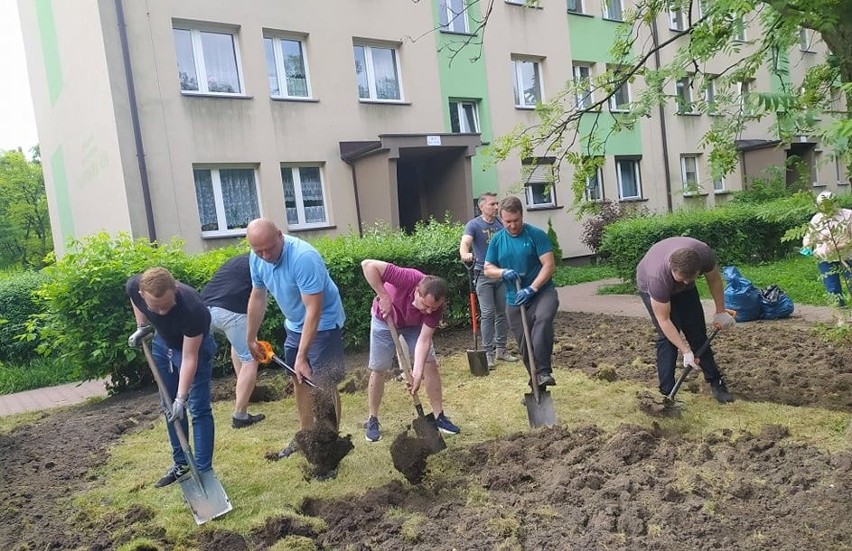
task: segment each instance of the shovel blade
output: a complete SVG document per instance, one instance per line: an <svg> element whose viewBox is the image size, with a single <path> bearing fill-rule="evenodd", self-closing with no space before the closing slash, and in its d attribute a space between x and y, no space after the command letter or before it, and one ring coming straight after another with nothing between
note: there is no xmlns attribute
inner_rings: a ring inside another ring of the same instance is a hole
<svg viewBox="0 0 852 551"><path fill-rule="evenodd" d="M197 473L197 476L188 476L180 481L184 497L191 510L195 521L199 525L223 515L232 510L232 505L213 469Z"/></svg>
<svg viewBox="0 0 852 551"><path fill-rule="evenodd" d="M412 423L416 436L424 442L430 454L434 454L446 449L446 444L437 427L434 415L431 413L421 417L417 417Z"/></svg>
<svg viewBox="0 0 852 551"><path fill-rule="evenodd" d="M486 351L482 350L467 350L467 355L470 371L475 376L486 376L490 373L487 363Z"/></svg>
<svg viewBox="0 0 852 551"><path fill-rule="evenodd" d="M550 392L540 391L538 401L533 393L524 394L524 402L527 408L529 423L531 427L552 427L556 425L556 417L553 400Z"/></svg>

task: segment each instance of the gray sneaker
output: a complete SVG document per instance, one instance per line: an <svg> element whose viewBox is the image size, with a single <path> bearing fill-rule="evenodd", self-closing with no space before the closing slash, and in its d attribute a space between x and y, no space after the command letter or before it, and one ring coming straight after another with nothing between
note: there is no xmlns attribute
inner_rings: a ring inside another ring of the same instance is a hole
<svg viewBox="0 0 852 551"><path fill-rule="evenodd" d="M496 353L490 352L486 352L486 356L487 368L492 369L496 367L495 354Z"/></svg>
<svg viewBox="0 0 852 551"><path fill-rule="evenodd" d="M496 359L503 361L510 362L517 362L518 358L513 356L509 354L506 348L498 348L496 354Z"/></svg>

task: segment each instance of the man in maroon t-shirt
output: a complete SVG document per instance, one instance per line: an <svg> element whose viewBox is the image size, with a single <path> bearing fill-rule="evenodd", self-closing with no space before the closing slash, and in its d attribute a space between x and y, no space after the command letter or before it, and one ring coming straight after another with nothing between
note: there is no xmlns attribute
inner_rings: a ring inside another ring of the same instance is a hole
<svg viewBox="0 0 852 551"><path fill-rule="evenodd" d="M693 365L701 368L715 398L722 403L733 402L733 397L728 390L715 361L710 347L696 359L692 351L701 347L707 339L703 308L694 282L701 274L705 276L715 304L714 324L723 329L731 328L736 321L725 309L722 279L717 266L716 255L707 244L689 237L671 237L658 242L649 249L637 266L637 287L657 331L656 344L656 359L661 393L668 396L675 384L674 372L678 353L683 353L683 365Z"/></svg>
<svg viewBox="0 0 852 551"><path fill-rule="evenodd" d="M436 418L437 428L448 434L458 434L461 430L444 415L442 401L442 385L432 341L433 332L438 326L445 310L448 288L446 281L438 277L426 275L416 269L399 267L387 262L368 259L361 262L365 278L377 295L372 307L369 365L371 372L368 388L368 401L369 415L365 427L365 437L368 442L374 442L380 439L378 411L384 392L385 374L391 367L396 348L385 320L390 316L401 337L405 339L412 356L412 394L416 393L422 381L425 382L425 390Z"/></svg>

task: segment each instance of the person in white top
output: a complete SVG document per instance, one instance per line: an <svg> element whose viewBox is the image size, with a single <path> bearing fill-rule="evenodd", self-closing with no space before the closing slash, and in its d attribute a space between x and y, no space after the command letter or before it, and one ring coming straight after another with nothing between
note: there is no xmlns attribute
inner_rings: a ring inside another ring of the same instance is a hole
<svg viewBox="0 0 852 551"><path fill-rule="evenodd" d="M852 234L852 210L837 207L834 193L824 190L816 198L818 210L809 223L808 230L803 239L803 246L819 259L818 267L826 290L832 295L840 306L845 306L843 287L840 275L846 281L846 292L852 291Z"/></svg>

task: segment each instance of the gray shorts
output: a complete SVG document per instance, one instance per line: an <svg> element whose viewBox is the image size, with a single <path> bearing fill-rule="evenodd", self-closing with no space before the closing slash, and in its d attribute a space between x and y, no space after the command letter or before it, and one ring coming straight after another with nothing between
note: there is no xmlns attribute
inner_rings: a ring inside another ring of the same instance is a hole
<svg viewBox="0 0 852 551"><path fill-rule="evenodd" d="M382 372L391 369L396 353L396 348L387 325L384 321L372 316L371 322L369 362L369 370ZM399 335L404 338L408 346L412 367L414 360L414 349L421 330L420 326L398 328ZM430 344L430 348L426 362L437 363L434 346Z"/></svg>
<svg viewBox="0 0 852 551"><path fill-rule="evenodd" d="M247 331L247 314L236 313L219 307L208 307L211 314L211 330L214 332L224 333L227 339L236 352L242 363L255 361L251 354L247 341L246 335Z"/></svg>

